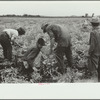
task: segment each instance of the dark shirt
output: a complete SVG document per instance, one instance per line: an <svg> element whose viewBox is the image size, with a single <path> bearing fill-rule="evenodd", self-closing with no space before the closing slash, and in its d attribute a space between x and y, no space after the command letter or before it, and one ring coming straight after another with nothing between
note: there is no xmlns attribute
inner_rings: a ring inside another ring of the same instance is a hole
<svg viewBox="0 0 100 100"><path fill-rule="evenodd" d="M90 34L90 35L89 46L90 44L89 53L91 53L96 55L100 55L100 28L98 27L96 28L94 28Z"/></svg>
<svg viewBox="0 0 100 100"><path fill-rule="evenodd" d="M38 54L39 54L40 50L38 47L33 47L29 49L24 55L23 59L27 61L34 61Z"/></svg>
<svg viewBox="0 0 100 100"><path fill-rule="evenodd" d="M50 37L51 38L55 38L55 40L58 44L58 46L61 46L66 47L71 46L71 37L66 27L59 25L48 25L46 29L47 32ZM53 34L52 35L52 33L53 33Z"/></svg>

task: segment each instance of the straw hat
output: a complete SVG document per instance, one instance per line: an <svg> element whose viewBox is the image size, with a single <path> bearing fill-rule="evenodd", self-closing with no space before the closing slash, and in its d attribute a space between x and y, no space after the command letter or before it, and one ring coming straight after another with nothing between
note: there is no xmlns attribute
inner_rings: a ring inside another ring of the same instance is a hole
<svg viewBox="0 0 100 100"><path fill-rule="evenodd" d="M99 17L92 17L91 23L100 23L100 21Z"/></svg>

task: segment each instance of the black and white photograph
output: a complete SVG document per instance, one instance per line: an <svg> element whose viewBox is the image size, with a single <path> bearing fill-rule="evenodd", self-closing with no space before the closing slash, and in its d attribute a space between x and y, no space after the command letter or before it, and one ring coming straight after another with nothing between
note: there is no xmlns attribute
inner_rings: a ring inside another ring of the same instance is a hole
<svg viewBox="0 0 100 100"><path fill-rule="evenodd" d="M98 1L62 1L0 1L0 84L7 83L44 83L96 83L100 82L100 2Z"/></svg>

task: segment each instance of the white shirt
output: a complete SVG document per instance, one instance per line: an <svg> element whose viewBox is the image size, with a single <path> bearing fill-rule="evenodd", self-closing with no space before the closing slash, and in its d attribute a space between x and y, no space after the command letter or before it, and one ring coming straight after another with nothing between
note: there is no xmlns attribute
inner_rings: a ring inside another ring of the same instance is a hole
<svg viewBox="0 0 100 100"><path fill-rule="evenodd" d="M9 36L11 39L12 40L16 39L16 38L18 35L18 31L14 29L6 29L2 31L5 32L9 35Z"/></svg>

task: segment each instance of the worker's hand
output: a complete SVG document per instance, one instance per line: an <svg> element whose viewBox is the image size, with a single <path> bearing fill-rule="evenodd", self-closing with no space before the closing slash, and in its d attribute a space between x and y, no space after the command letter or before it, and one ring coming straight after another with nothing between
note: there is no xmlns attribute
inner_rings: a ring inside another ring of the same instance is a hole
<svg viewBox="0 0 100 100"><path fill-rule="evenodd" d="M55 50L56 49L58 44L55 42L52 48L52 50Z"/></svg>
<svg viewBox="0 0 100 100"><path fill-rule="evenodd" d="M93 52L90 52L89 50L88 55L91 56L92 56Z"/></svg>
<svg viewBox="0 0 100 100"><path fill-rule="evenodd" d="M14 41L11 41L11 44L14 45Z"/></svg>
<svg viewBox="0 0 100 100"><path fill-rule="evenodd" d="M29 69L27 68L29 67L27 61L23 61L23 62L25 69Z"/></svg>

